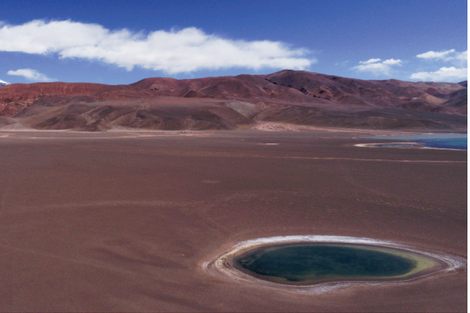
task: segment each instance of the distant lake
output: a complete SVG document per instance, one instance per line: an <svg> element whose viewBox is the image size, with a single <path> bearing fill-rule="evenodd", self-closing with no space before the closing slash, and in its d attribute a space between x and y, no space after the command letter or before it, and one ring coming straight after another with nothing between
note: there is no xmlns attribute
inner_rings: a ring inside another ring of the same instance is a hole
<svg viewBox="0 0 470 313"><path fill-rule="evenodd" d="M467 150L467 134L422 134L420 135L414 135L392 136L376 136L366 137L366 138L386 140L400 140L419 143L424 147L435 148L455 149L460 150ZM384 143L379 146L402 146L413 145L410 143L389 143L391 144Z"/></svg>

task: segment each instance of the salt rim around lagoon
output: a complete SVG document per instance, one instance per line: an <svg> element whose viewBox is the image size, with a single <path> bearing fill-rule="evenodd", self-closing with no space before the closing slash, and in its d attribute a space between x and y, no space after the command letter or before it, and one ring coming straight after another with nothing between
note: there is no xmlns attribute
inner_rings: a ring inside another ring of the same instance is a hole
<svg viewBox="0 0 470 313"><path fill-rule="evenodd" d="M467 262L465 258L440 252L434 252L419 250L407 245L395 242L362 237L335 236L329 235L297 235L295 236L279 236L253 239L240 242L233 246L231 250L227 251L211 261L203 262L203 270L207 273L225 279L235 280L241 283L246 283L298 293L317 294L355 286L394 285L404 284L431 276L440 273L446 273L467 268ZM429 271L423 270L421 276L417 273L408 277L385 280L381 279L373 280L350 279L347 278L334 281L322 281L308 285L295 285L278 283L258 278L241 271L233 266L231 262L234 258L252 250L263 247L287 244L301 244L304 243L317 243L353 245L357 245L368 246L372 248L385 248L395 249L403 253L408 253L430 259L443 266L438 269Z"/></svg>

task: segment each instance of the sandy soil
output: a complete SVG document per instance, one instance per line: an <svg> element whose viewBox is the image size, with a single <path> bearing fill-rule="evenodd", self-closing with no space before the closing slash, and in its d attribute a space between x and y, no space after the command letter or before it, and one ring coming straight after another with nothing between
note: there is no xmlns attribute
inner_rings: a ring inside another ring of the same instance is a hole
<svg viewBox="0 0 470 313"><path fill-rule="evenodd" d="M391 311L426 312L465 311L467 307L467 272L465 266L406 283L334 285L314 292L273 288L249 283L207 271L204 265L231 249L239 242L263 237L309 235L364 237L380 241L390 241L423 251L467 258L467 152L463 151L358 147L354 144L373 142L363 132L299 131L162 132L120 131L97 133L30 131L0 131L0 263L0 311L268 311Z"/></svg>

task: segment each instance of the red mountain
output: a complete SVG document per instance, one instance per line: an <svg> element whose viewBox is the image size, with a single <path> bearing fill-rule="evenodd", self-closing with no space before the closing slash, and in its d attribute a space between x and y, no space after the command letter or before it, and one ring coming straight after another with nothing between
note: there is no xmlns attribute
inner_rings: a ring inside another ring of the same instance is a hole
<svg viewBox="0 0 470 313"><path fill-rule="evenodd" d="M14 84L0 87L0 125L20 124L39 129L62 129L103 130L115 127L126 127L156 129L230 129L263 121L272 121L305 125L370 128L425 128L466 129L467 95L466 82L459 83L408 82L395 80L367 81L301 71L284 70L270 75L245 75L182 80L167 78L150 78L128 85L108 85L85 83L59 83Z"/></svg>

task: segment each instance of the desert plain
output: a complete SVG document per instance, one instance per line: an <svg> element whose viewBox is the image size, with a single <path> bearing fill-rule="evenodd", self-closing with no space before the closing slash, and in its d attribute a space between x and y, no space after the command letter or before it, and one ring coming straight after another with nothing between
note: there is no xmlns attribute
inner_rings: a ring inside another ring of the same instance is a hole
<svg viewBox="0 0 470 313"><path fill-rule="evenodd" d="M425 251L467 259L467 151L411 148L360 147L355 144L378 142L364 136L394 134L398 131L338 129L283 129L267 122L263 128L225 131L149 131L145 130L94 132L24 130L4 130L0 132L0 254L0 311L92 311L121 312L170 311L335 312L379 311L426 312L446 312L465 311L467 307L467 273L466 266L403 282L343 285L299 290L279 288L236 280L209 270L207 264L243 241L272 236L319 235L362 237L394 242Z"/></svg>

